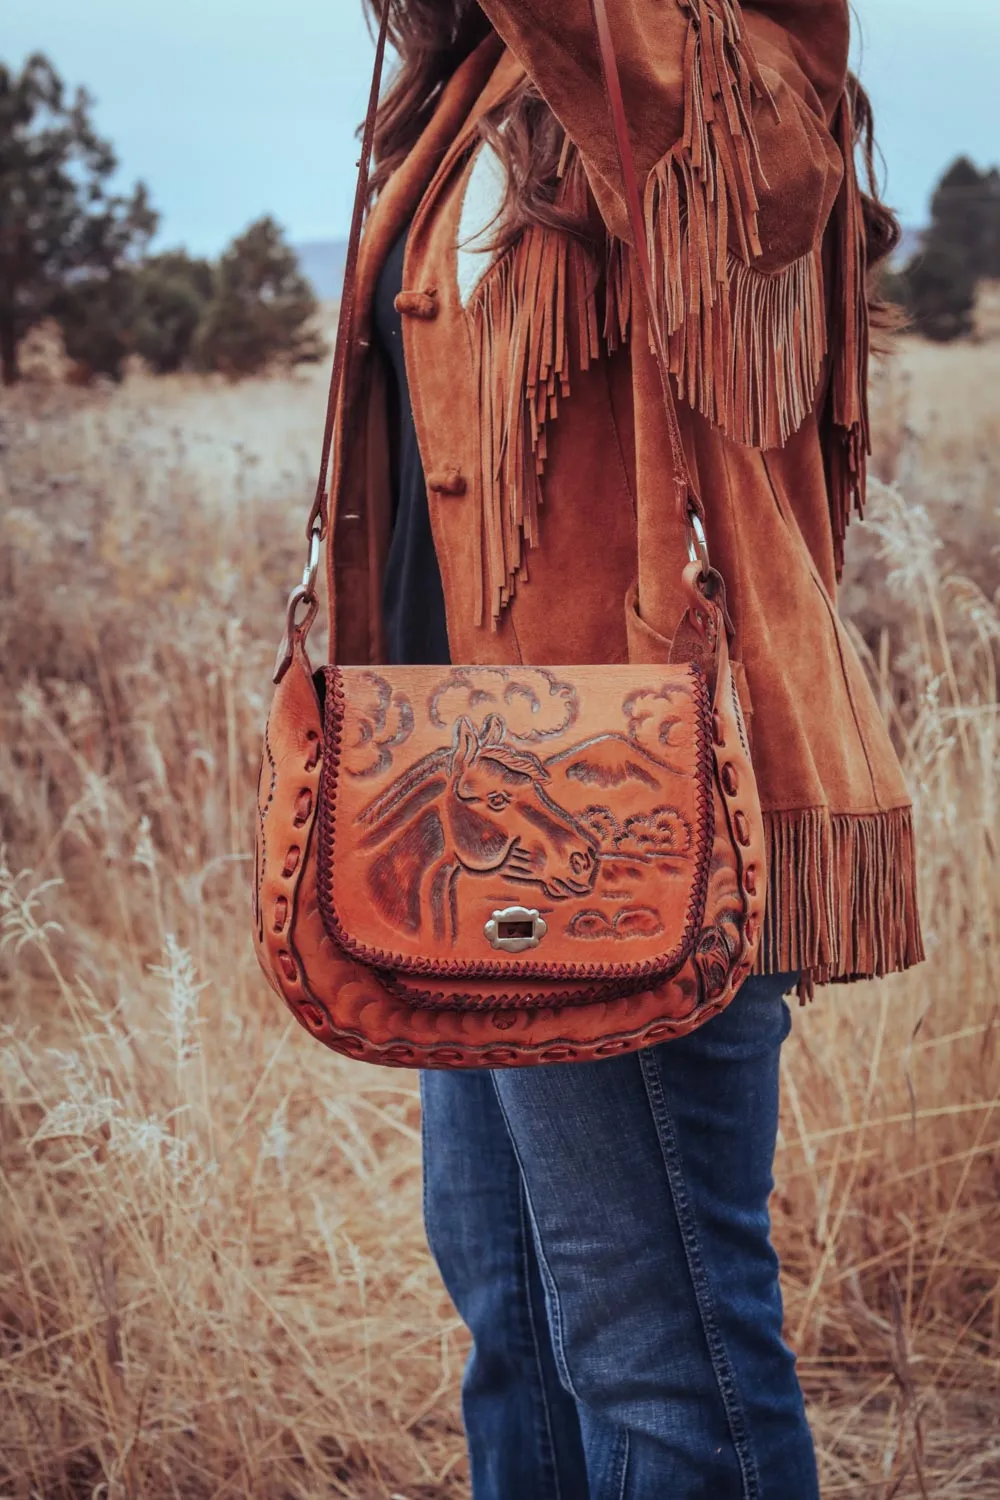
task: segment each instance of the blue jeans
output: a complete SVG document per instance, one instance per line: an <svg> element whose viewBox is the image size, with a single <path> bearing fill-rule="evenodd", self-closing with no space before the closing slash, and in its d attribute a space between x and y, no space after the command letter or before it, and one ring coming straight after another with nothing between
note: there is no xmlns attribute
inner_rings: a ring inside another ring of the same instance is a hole
<svg viewBox="0 0 1000 1500"><path fill-rule="evenodd" d="M691 1035L636 1054L587 1064L422 1075L425 1221L428 1239L446 1286L474 1341L463 1384L463 1410L476 1500L817 1500L816 1461L792 1354L782 1341L778 1261L770 1242L768 1203L777 1126L779 1052L791 1022L782 994L791 977L751 978L727 1011Z"/></svg>

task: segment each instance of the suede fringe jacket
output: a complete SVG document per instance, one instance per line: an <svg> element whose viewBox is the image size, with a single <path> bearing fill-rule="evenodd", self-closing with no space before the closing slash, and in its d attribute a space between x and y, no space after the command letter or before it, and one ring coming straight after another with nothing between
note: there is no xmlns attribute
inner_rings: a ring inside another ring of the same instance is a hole
<svg viewBox="0 0 1000 1500"><path fill-rule="evenodd" d="M885 974L921 959L910 804L897 760L856 652L836 615L835 594L848 515L862 509L868 444L865 246L846 79L849 24L847 0L608 0L670 357L685 445L703 499L712 557L727 583L738 681L748 719L769 847L770 895L759 968L822 981ZM331 492L331 660L380 663L382 570L391 524L386 372L371 339L376 279L392 244L411 218L401 297L406 367L444 592L453 662L562 665L666 660L684 602L679 585L686 540L674 506L666 416L628 253L629 230L587 0L480 0L496 31L455 71L418 143L384 188L366 224ZM530 228L502 254L491 248L505 177L478 125L528 74L566 132L561 191L593 209L600 235L592 242L544 227Z"/></svg>

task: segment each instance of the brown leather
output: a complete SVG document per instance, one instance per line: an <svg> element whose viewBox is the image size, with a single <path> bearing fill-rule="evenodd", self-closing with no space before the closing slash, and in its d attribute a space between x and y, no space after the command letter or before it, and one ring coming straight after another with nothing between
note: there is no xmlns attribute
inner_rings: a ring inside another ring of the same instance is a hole
<svg viewBox="0 0 1000 1500"><path fill-rule="evenodd" d="M291 597L310 611L298 626L293 605L266 736L258 792L254 909L255 946L266 976L308 1031L336 1050L384 1064L431 1067L511 1066L609 1056L687 1032L724 1008L753 968L762 929L767 866L762 817L742 713L729 661L724 592L691 563L683 572L688 606L677 638L690 646L688 664L575 667L330 667L313 679L304 649L314 602L307 580ZM644 240L637 187L603 0L591 0L635 242ZM685 518L698 503L683 454L649 283L643 274L676 465L675 482ZM385 37L384 16L358 188L366 178L374 105ZM321 480L325 480L342 360L331 387ZM350 322L356 255L350 259L342 322Z"/></svg>
<svg viewBox="0 0 1000 1500"><path fill-rule="evenodd" d="M588 0L594 21L602 70L602 79L612 123L616 154L623 182L643 302L647 315L667 420L677 511L686 523L691 512L703 519L705 511L684 452L671 384L669 359L658 314L639 188L631 146L617 62L605 0ZM353 329L357 283L358 257L368 193L370 166L388 30L390 7L386 4L380 22L367 111L362 134L362 149L348 244L334 358L328 394L317 486L306 529L307 538L316 526L324 539L328 528L327 485L338 406L346 371L348 346ZM401 314L432 322L440 311L435 287L424 290L403 289L395 299L395 307ZM315 593L304 586L293 593L288 606L289 629L279 651L274 677L276 683L288 666L291 628L296 604L314 604ZM454 485L430 477L428 486L438 493L464 495L466 482L459 476ZM307 638L314 615L311 611L302 636Z"/></svg>
<svg viewBox="0 0 1000 1500"><path fill-rule="evenodd" d="M818 983L892 972L918 961L921 949L911 797L860 656L836 614L836 565L847 512L863 491L865 327L862 209L852 164L847 74L849 9L844 0L606 0L619 64L684 446L704 504L713 562L726 578L734 669L753 728L754 760L770 856L770 896L758 963L763 972L811 971ZM372 206L359 257L354 334L338 415L328 556L330 660L376 666L386 660L381 611L393 507L388 451L392 419L384 362L373 333L374 291L391 249L409 224L404 286L437 291L436 319L404 318L402 334L417 440L426 474L457 468L469 481L464 497L429 492L430 521L441 577L452 661L503 664L670 662L686 602L680 575L686 530L673 502L670 447L660 378L650 346L589 1L479 0L495 30L452 72L409 151ZM528 85L544 100L567 137L567 207L589 215L588 244L533 224L502 254L465 257L462 245L493 208L480 200L489 153L481 127ZM521 573L513 582L503 574L520 536Z"/></svg>
<svg viewBox="0 0 1000 1500"><path fill-rule="evenodd" d="M316 526L325 537L328 521L327 487L337 408L347 362L347 352L354 322L358 257L365 211L367 204L370 167L391 7L385 2L377 36L375 58L363 133L358 176L349 235L335 345L334 359L329 387L317 485L306 528L307 538Z"/></svg>
<svg viewBox="0 0 1000 1500"><path fill-rule="evenodd" d="M259 789L254 932L258 956L270 983L307 1030L334 1050L369 1061L400 1066L439 1067L513 1066L611 1056L685 1033L722 1010L751 971L760 934L766 883L763 831L742 718L723 636L709 726L709 764L702 784L711 796L711 837L704 897L683 915L668 908L669 881L663 880L663 923L681 923L695 935L672 973L636 984L619 975L581 1000L579 978L554 973L507 985L495 978L388 972L350 955L330 931L329 887L323 895L320 823L327 807L322 789L331 779L321 703L300 642L296 642L291 667L277 688L267 730ZM389 697L380 728L353 745L354 756L380 756L406 728L406 707ZM397 669L396 690L411 690L427 669ZM656 855L641 863L650 889L659 892ZM366 866L338 868L338 880L363 883ZM448 947L430 938L426 953L443 961ZM387 702L377 684L369 684L367 693L358 698ZM617 897L591 904L613 914ZM658 669L659 683L673 681L673 669ZM691 671L676 674L678 682L694 681ZM609 856L599 852L600 881ZM634 681L653 681L647 668ZM350 909L356 914L361 900L356 893ZM336 732L338 715L326 714ZM619 669L601 669L609 680ZM643 719L642 735L654 727ZM655 718L657 740L663 715Z"/></svg>
<svg viewBox="0 0 1000 1500"><path fill-rule="evenodd" d="M616 155L624 189L636 266L666 411L677 509L685 522L691 510L703 519L704 509L686 458L677 418L671 382L669 358L653 291L654 282L642 207L642 202L629 135L618 65L605 0L588 0L594 20L602 71L602 79L612 121Z"/></svg>
<svg viewBox="0 0 1000 1500"><path fill-rule="evenodd" d="M630 985L675 971L697 938L708 883L713 827L710 699L704 673L692 666L656 668L388 668L375 672L355 667L327 669L324 742L327 747L320 790L319 882L322 917L337 945L372 967L417 977L429 992L440 978L487 978L518 996L517 1005L533 1004L536 978L573 980L583 998L606 980ZM491 948L485 929L495 911L516 906L538 910L547 927L536 948L517 954Z"/></svg>
<svg viewBox="0 0 1000 1500"><path fill-rule="evenodd" d="M457 466L453 465L442 471L433 471L428 473L426 482L428 490L434 493L453 496L463 496L467 490L467 481Z"/></svg>

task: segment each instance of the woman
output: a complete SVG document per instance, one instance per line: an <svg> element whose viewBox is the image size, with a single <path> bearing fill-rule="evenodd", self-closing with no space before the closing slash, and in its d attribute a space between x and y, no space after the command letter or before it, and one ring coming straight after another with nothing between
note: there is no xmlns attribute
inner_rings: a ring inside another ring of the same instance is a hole
<svg viewBox="0 0 1000 1500"><path fill-rule="evenodd" d="M863 503L869 310L864 269L895 242L892 217L854 181L855 138L871 147L868 102L847 71L847 0L608 0L687 455L700 487L713 557L726 582L740 695L751 733L769 845L770 893L760 968L727 1012L681 1041L592 1065L424 1075L425 1218L432 1251L474 1342L462 1393L476 1500L736 1500L807 1500L818 1493L814 1454L791 1354L781 1340L781 1301L768 1217L787 988L898 971L921 958L909 803L894 753L833 602L847 517ZM388 2L400 68L379 110L373 202L364 241L333 488L332 607L340 662L582 663L668 660L685 538L671 496L670 450L658 378L632 277L628 221L597 60L589 0L368 0L376 14Z"/></svg>

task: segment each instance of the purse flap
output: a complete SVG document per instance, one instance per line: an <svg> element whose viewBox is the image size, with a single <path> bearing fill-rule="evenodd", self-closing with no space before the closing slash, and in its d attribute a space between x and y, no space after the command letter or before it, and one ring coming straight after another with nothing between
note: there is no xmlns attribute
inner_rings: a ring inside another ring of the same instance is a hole
<svg viewBox="0 0 1000 1500"><path fill-rule="evenodd" d="M686 958L703 919L714 827L710 699L702 670L691 664L570 667L330 667L325 670L325 744L319 808L318 881L322 918L330 936L346 951L374 968L439 976L534 976L628 980L671 971Z"/></svg>

